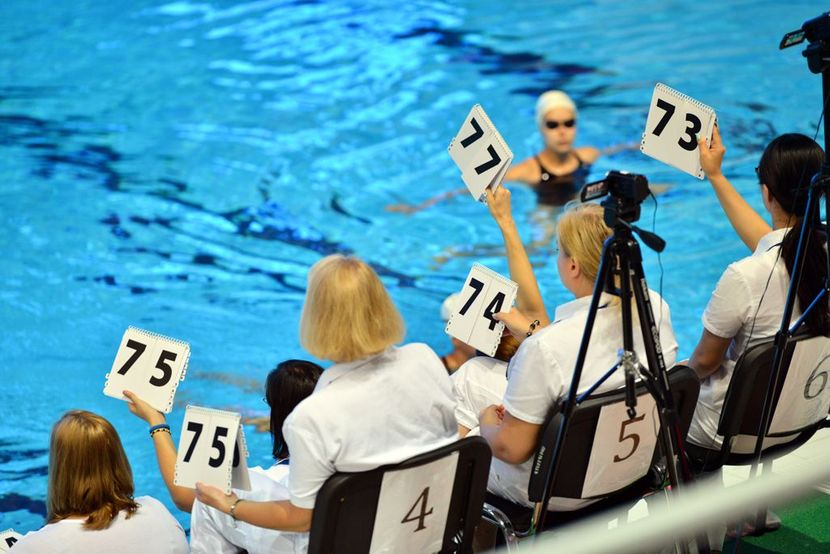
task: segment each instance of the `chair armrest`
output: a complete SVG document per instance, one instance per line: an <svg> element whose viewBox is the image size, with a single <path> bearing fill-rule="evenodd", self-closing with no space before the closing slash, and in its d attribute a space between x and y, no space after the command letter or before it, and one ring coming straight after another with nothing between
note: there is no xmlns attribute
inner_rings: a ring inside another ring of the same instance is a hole
<svg viewBox="0 0 830 554"><path fill-rule="evenodd" d="M482 508L482 520L498 528L501 532L505 542L508 552L518 552L518 538L514 530L513 525L509 518L499 509L485 502Z"/></svg>

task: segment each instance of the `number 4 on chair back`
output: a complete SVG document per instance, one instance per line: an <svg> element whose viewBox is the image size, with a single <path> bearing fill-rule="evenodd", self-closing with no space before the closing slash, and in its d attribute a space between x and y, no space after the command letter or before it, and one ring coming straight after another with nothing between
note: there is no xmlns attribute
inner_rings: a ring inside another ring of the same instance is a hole
<svg viewBox="0 0 830 554"><path fill-rule="evenodd" d="M184 342L129 326L123 337L111 370L108 374L104 389L104 395L126 400L121 391L130 390L161 412L167 413L171 411L174 396L179 382L184 379L190 353L190 346Z"/></svg>
<svg viewBox="0 0 830 554"><path fill-rule="evenodd" d="M401 545L406 545L406 552L436 552L441 551L458 462L458 451L453 454L424 465L385 473L380 490L369 554L392 552L400 552Z"/></svg>
<svg viewBox="0 0 830 554"><path fill-rule="evenodd" d="M231 487L244 490L251 490L246 459L248 455L243 429L240 423L240 414L232 412L188 405L183 423L178 448L174 479L176 485L195 489L196 481L219 487L229 494Z"/></svg>

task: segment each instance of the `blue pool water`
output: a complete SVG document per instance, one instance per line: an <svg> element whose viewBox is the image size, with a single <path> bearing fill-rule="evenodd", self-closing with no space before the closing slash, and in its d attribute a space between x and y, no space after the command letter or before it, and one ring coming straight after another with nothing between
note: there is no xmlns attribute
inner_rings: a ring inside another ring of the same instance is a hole
<svg viewBox="0 0 830 554"><path fill-rule="evenodd" d="M6 0L0 4L0 349L3 396L0 435L0 527L26 531L41 525L46 487L48 435L53 422L68 408L86 408L107 416L119 430L134 469L138 493L160 497L188 525L166 496L143 424L101 391L124 328L133 324L191 342L191 366L170 419L176 435L187 402L262 414L261 383L268 368L287 357L303 357L296 331L308 266L327 253L351 251L374 264L408 321L407 340L425 341L441 352L448 345L438 313L442 298L461 287L472 259L459 257L437 267L433 258L451 246L498 242L499 236L484 207L464 197L411 216L384 212L386 204L420 201L461 184L445 149L472 104L481 102L520 160L540 148L533 121L534 98L547 88L566 88L581 107L578 143L600 147L639 140L654 85L660 80L715 107L727 142L727 170L737 187L760 209L753 170L764 143L782 131L814 132L820 109L820 84L796 49L778 52L778 38L819 12L813 2L570 2L516 1L504 6L480 2L300 1L199 2ZM613 167L647 174L652 183L670 183L656 214L656 229L666 240L663 283L684 357L700 333L699 315L724 265L746 253L721 214L709 186L633 151L601 159L592 172L597 178ZM539 280L550 307L568 299L550 261L536 257ZM523 234L529 237L533 194L515 188L514 201ZM268 464L268 437L248 429L252 465ZM646 252L646 273L654 289L660 276L655 255ZM505 261L490 257L477 260L505 274ZM646 204L642 224L651 226L652 204Z"/></svg>

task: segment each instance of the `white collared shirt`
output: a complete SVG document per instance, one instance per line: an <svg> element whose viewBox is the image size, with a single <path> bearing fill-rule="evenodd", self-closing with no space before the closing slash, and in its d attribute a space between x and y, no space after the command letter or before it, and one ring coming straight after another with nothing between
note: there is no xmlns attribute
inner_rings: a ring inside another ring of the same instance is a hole
<svg viewBox="0 0 830 554"><path fill-rule="evenodd" d="M688 436L690 442L711 449L719 449L723 439L716 434L726 392L737 360L746 348L751 333L752 340L773 337L780 327L790 279L783 259L780 255L780 244L789 228L773 230L761 238L753 254L728 266L718 282L702 317L704 329L720 338L733 338L720 369L702 381L697 406ZM801 315L796 305L793 315L793 322Z"/></svg>
<svg viewBox="0 0 830 554"><path fill-rule="evenodd" d="M190 551L183 529L166 508L155 498L148 496L134 498L139 505L138 510L129 517L125 517L125 511L120 511L105 530L88 530L83 527L85 519L66 519L51 523L36 531L29 532L13 546L13 552L20 554L63 554L113 552L121 554L138 554L152 552L175 554L185 554Z"/></svg>
<svg viewBox="0 0 830 554"><path fill-rule="evenodd" d="M592 297L586 296L557 307L554 322L524 341L510 363L508 370L508 384L503 405L512 416L532 424L542 425L553 404L567 396ZM619 305L608 304L613 296L603 293L596 317L578 390L581 394L618 363L618 351L622 346L622 321ZM527 489L533 458L516 466L493 459L488 489L492 492L519 504L531 506L527 496ZM673 331L669 306L654 292L649 290L651 303L659 330L659 336L666 369L674 365L678 347ZM562 510L574 510L593 502L584 500L552 498L549 509ZM620 388L624 383L624 372L618 369L597 389L597 393ZM648 367L638 320L634 319L634 349L641 364Z"/></svg>
<svg viewBox="0 0 830 554"><path fill-rule="evenodd" d="M356 362L337 364L324 371L313 393L296 407L285 421L283 432L291 454L291 469L289 483L291 503L301 508L313 509L317 493L325 481L336 471L353 472L366 471L387 464L399 462L458 440L452 384L440 359L427 345L417 343L388 349L380 354Z"/></svg>
<svg viewBox="0 0 830 554"><path fill-rule="evenodd" d="M191 551L195 554L235 554L243 550L251 554L292 554L306 552L308 544L308 533L291 533L256 526L240 521L234 522L231 516L208 506L195 499L191 513ZM289 464L276 464L265 470L260 467L249 468L251 491L234 490L238 498L253 501L272 501L287 500L289 496L288 488Z"/></svg>

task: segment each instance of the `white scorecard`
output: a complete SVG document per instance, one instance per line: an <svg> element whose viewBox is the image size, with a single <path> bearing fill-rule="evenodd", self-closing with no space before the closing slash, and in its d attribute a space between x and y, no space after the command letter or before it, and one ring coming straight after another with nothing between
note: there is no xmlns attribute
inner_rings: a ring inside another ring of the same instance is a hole
<svg viewBox="0 0 830 554"><path fill-rule="evenodd" d="M471 110L457 134L448 147L449 154L462 173L462 178L473 197L477 200L482 201L487 187L496 188L502 181L513 159L512 152L480 105L476 104Z"/></svg>
<svg viewBox="0 0 830 554"><path fill-rule="evenodd" d="M716 119L715 111L710 107L659 82L654 90L640 148L643 153L700 179L705 177L700 165L698 147L698 133L710 143Z"/></svg>
<svg viewBox="0 0 830 554"><path fill-rule="evenodd" d="M655 451L659 429L659 419L654 398L649 393L637 397L636 413L634 418L629 418L625 403L621 402L602 407L600 413L583 485L582 498L602 496L632 483L647 473Z"/></svg>
<svg viewBox="0 0 830 554"><path fill-rule="evenodd" d="M128 327L123 336L111 370L107 375L103 393L110 397L126 400L122 393L125 390L130 390L161 412L168 413L172 410L173 401L179 382L184 379L190 354L190 348L188 343L132 327Z"/></svg>
<svg viewBox="0 0 830 554"><path fill-rule="evenodd" d="M505 324L494 319L493 314L503 311L509 311L513 304L518 288L517 284L484 266L476 263L472 267L460 295L459 307L450 317L445 329L446 333L490 356L496 353Z"/></svg>
<svg viewBox="0 0 830 554"><path fill-rule="evenodd" d="M183 422L175 468L174 483L181 487L195 488L196 481L222 488L226 494L230 492L231 487L244 490L250 490L250 484L246 458L248 454L243 430L240 421L241 417L239 413L188 405Z"/></svg>
<svg viewBox="0 0 830 554"><path fill-rule="evenodd" d="M401 545L406 545L405 552L438 552L442 550L445 529L458 462L458 451L425 465L396 471L391 471L384 474L378 501L369 554L401 552Z"/></svg>
<svg viewBox="0 0 830 554"><path fill-rule="evenodd" d="M10 528L0 533L0 552L11 552L12 547L24 536Z"/></svg>

